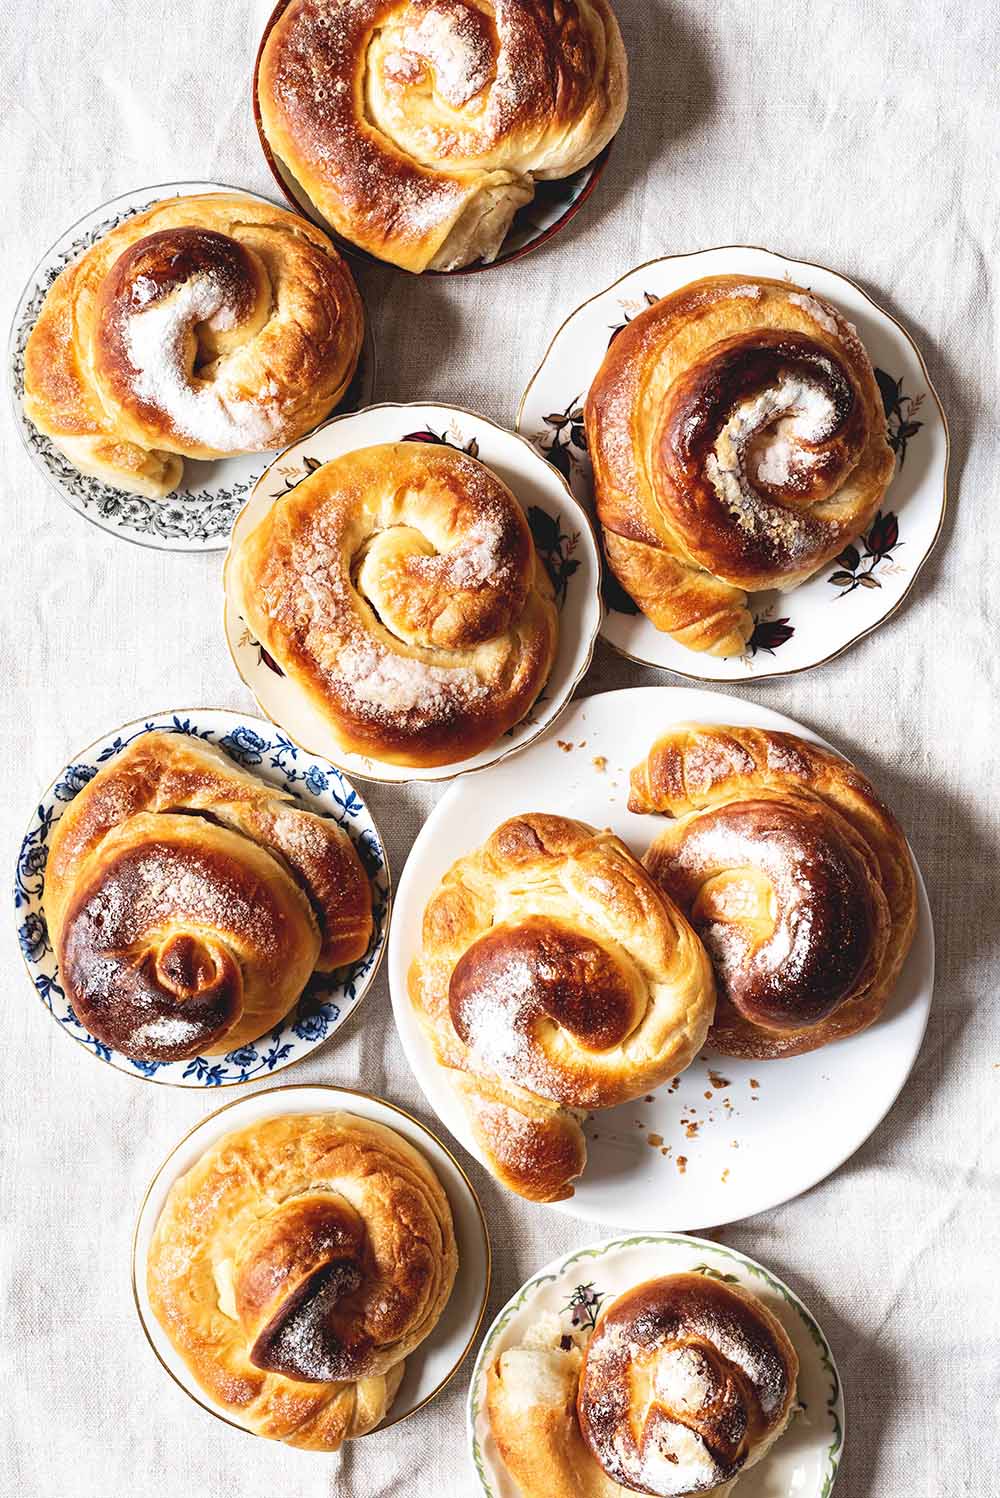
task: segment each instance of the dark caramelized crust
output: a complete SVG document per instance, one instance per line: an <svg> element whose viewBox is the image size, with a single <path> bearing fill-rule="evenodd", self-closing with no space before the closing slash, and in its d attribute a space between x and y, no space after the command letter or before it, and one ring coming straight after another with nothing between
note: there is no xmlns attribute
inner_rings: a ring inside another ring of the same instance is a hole
<svg viewBox="0 0 1000 1498"><path fill-rule="evenodd" d="M256 1433L312 1449L335 1450L344 1439L365 1433L383 1418L401 1379L404 1360L433 1330L449 1298L458 1263L449 1203L434 1173L421 1155L391 1130L349 1114L273 1117L228 1135L211 1148L172 1188L154 1232L148 1263L148 1289L154 1312L203 1389Z"/></svg>
<svg viewBox="0 0 1000 1498"><path fill-rule="evenodd" d="M254 635L327 720L344 749L392 763L422 767L454 763L486 748L528 713L549 675L556 652L558 620L549 580L536 551L524 512L509 489L484 464L447 446L397 442L359 450L324 465L269 508L262 520L233 550L228 564L238 607Z"/></svg>
<svg viewBox="0 0 1000 1498"><path fill-rule="evenodd" d="M644 861L658 883L675 899L709 947L719 984L719 1003L709 1041L725 1053L762 1059L802 1053L864 1029L883 1012L912 941L916 917L916 879L904 835L863 774L839 756L791 735L744 728L681 725L660 739L632 775L631 810L661 812L673 819L654 840Z"/></svg>
<svg viewBox="0 0 1000 1498"><path fill-rule="evenodd" d="M262 48L256 87L262 125L271 148L331 224L360 247L407 269L450 268L477 258L493 259L516 209L532 199L535 177L569 176L596 156L613 136L623 116L627 97L627 65L618 25L606 0L455 0L289 0L272 27Z"/></svg>
<svg viewBox="0 0 1000 1498"><path fill-rule="evenodd" d="M356 960L366 952L372 929L371 890L352 843L334 822L301 809L291 797L241 770L216 749L180 734L147 734L135 741L86 785L56 824L46 872L45 913L68 999L93 1035L135 1059L160 1061L232 1051L270 1029L292 1008L316 968L330 970Z"/></svg>
<svg viewBox="0 0 1000 1498"><path fill-rule="evenodd" d="M178 484L182 457L204 458L281 446L303 435L331 411L344 394L354 374L363 339L363 311L353 280L329 240L319 230L282 209L233 194L213 194L167 200L122 221L58 276L47 295L25 353L25 412L77 467L121 488L159 498Z"/></svg>
<svg viewBox="0 0 1000 1498"><path fill-rule="evenodd" d="M460 1095L488 1164L503 1182L528 1199L557 1200L572 1193L572 1180L583 1168L585 1153L577 1110L612 1106L640 1095L687 1065L702 1043L714 1005L708 958L690 928L620 841L574 820L532 813L504 823L481 848L453 866L425 910L422 947L409 976L411 998L448 1079Z"/></svg>
<svg viewBox="0 0 1000 1498"><path fill-rule="evenodd" d="M886 439L884 411L870 361L854 330L830 305L791 283L722 275L693 283L657 302L631 321L613 342L587 396L586 423L600 519L611 569L654 624L691 648L721 655L739 654L753 627L745 593L753 590L794 587L830 560L872 519L892 475L894 461Z"/></svg>
<svg viewBox="0 0 1000 1498"><path fill-rule="evenodd" d="M579 1383L577 1411L583 1437L603 1471L629 1491L671 1498L710 1491L756 1460L786 1427L794 1399L798 1372L798 1356L780 1323L762 1303L743 1290L699 1274L679 1274L645 1282L617 1298L601 1318L586 1349Z"/></svg>

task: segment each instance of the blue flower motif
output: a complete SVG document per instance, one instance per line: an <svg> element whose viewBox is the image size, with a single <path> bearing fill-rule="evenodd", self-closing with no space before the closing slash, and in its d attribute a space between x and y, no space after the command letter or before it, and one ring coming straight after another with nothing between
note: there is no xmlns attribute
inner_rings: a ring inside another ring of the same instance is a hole
<svg viewBox="0 0 1000 1498"><path fill-rule="evenodd" d="M26 960L38 962L48 949L48 937L46 924L43 915L31 911L19 928L18 935L22 952Z"/></svg>
<svg viewBox="0 0 1000 1498"><path fill-rule="evenodd" d="M46 844L40 844L26 849L22 856L21 865L23 873L31 875L43 872L47 863L48 849Z"/></svg>
<svg viewBox="0 0 1000 1498"><path fill-rule="evenodd" d="M234 760L247 767L261 764L262 754L268 747L267 741L254 731L245 726L240 726L219 740L220 745Z"/></svg>
<svg viewBox="0 0 1000 1498"><path fill-rule="evenodd" d="M133 1058L130 1058L130 1063L142 1076L151 1077L157 1072L162 1063L154 1061L144 1061Z"/></svg>
<svg viewBox="0 0 1000 1498"><path fill-rule="evenodd" d="M96 772L94 768L88 765L77 765L68 767L63 780L55 786L54 793L58 799L67 802L71 801L93 777Z"/></svg>
<svg viewBox="0 0 1000 1498"><path fill-rule="evenodd" d="M305 775L304 781L307 789L314 795L319 796L327 789L327 775L315 765L311 765Z"/></svg>
<svg viewBox="0 0 1000 1498"><path fill-rule="evenodd" d="M251 1044L247 1044L225 1055L225 1061L241 1068L250 1067L258 1058L258 1050Z"/></svg>
<svg viewBox="0 0 1000 1498"><path fill-rule="evenodd" d="M308 1042L318 1041L327 1035L330 1025L338 1019L340 1012L338 1006L331 1004L324 1004L316 1012L300 1017L291 1029L297 1037Z"/></svg>

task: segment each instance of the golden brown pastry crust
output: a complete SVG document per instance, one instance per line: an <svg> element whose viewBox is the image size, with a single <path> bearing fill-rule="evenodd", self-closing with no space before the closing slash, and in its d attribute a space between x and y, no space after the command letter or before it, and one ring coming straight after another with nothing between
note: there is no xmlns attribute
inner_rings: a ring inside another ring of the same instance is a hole
<svg viewBox="0 0 1000 1498"><path fill-rule="evenodd" d="M741 1288L697 1274L682 1273L648 1281L618 1296L605 1310L583 1346L559 1337L560 1325L535 1327L522 1346L505 1349L487 1369L487 1414L498 1451L523 1498L625 1498L637 1492L662 1498L727 1498L743 1471L759 1462L787 1427L796 1398L798 1355L780 1322L759 1299Z"/></svg>
<svg viewBox="0 0 1000 1498"><path fill-rule="evenodd" d="M627 101L627 64L618 24L607 0L294 0L290 0L265 39L258 64L257 95L263 132L273 151L335 230L358 246L407 270L448 269L496 255L516 210L534 196L534 179L570 176L599 154L621 124Z"/></svg>
<svg viewBox="0 0 1000 1498"><path fill-rule="evenodd" d="M421 767L455 763L488 747L529 712L550 673L557 645L558 617L549 579L536 551L524 513L507 486L477 460L444 445L400 442L358 450L325 464L271 506L257 526L236 545L227 564L237 605L250 630L330 725L343 749L395 764Z"/></svg>
<svg viewBox="0 0 1000 1498"><path fill-rule="evenodd" d="M560 816L529 814L505 822L481 848L454 864L425 910L421 950L409 972L410 997L449 1082L458 1092L491 1170L512 1190L534 1201L568 1198L587 1158L579 1119L586 1110L610 1107L639 1096L689 1064L704 1040L715 1002L708 957L691 929L617 837Z"/></svg>
<svg viewBox="0 0 1000 1498"><path fill-rule="evenodd" d="M202 459L281 446L309 432L341 400L355 372L363 336L363 308L349 271L325 234L288 211L231 193L169 199L120 222L59 275L47 294L25 353L25 414L81 471L132 492L160 498L180 483L183 456Z"/></svg>
<svg viewBox="0 0 1000 1498"><path fill-rule="evenodd" d="M153 1235L146 1272L151 1309L201 1387L232 1417L258 1434L311 1450L336 1450L345 1440L365 1433L383 1420L401 1381L405 1359L432 1333L450 1296L459 1260L447 1197L429 1163L393 1130L347 1113L272 1117L228 1134L208 1150L170 1189Z"/></svg>
<svg viewBox="0 0 1000 1498"><path fill-rule="evenodd" d="M662 299L637 316L613 341L587 396L585 422L607 559L618 580L654 624L690 649L725 656L741 653L754 627L746 596L750 590L794 587L819 570L870 523L893 474L894 459L887 442L883 405L871 364L855 330L830 304L789 282L728 275L699 280Z"/></svg>
<svg viewBox="0 0 1000 1498"><path fill-rule="evenodd" d="M359 959L367 949L373 926L371 888L350 838L333 821L302 809L292 797L239 768L212 746L183 735L153 733L142 736L104 767L71 802L54 829L46 871L44 909L67 998L91 1033L129 1056L153 1061L224 1053L256 1038L277 1023L296 1002L314 970L330 971Z"/></svg>
<svg viewBox="0 0 1000 1498"><path fill-rule="evenodd" d="M663 735L632 774L631 811L660 812L673 819L655 839L643 860L653 876L679 905L708 944L719 982L719 1001L709 1042L725 1054L761 1059L800 1054L863 1030L878 1018L889 999L914 937L917 907L915 875L905 836L867 779L845 759L793 735L747 728L684 724Z"/></svg>

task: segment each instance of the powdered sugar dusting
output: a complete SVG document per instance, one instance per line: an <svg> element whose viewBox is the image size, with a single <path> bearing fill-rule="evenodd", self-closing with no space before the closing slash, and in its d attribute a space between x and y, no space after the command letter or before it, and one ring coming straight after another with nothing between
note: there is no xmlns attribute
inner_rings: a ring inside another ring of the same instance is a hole
<svg viewBox="0 0 1000 1498"><path fill-rule="evenodd" d="M268 447L279 439L282 428L280 409L272 398L252 401L229 394L222 383L199 379L193 372L194 355L192 330L202 322L215 331L223 331L233 326L233 314L226 302L224 286L210 274L204 272L179 285L170 295L130 313L123 321L123 340L136 376L133 388L140 399L165 414L178 432L207 448L227 453Z"/></svg>

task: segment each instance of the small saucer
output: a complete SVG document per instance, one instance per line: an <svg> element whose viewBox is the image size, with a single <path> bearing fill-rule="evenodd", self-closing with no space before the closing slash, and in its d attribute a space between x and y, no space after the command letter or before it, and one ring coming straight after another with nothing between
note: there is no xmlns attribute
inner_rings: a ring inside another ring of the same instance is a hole
<svg viewBox="0 0 1000 1498"><path fill-rule="evenodd" d="M541 695L525 719L481 753L453 764L424 768L395 765L343 750L330 726L297 685L286 676L252 636L232 597L226 564L225 632L234 664L262 712L291 738L360 778L387 782L440 781L492 765L525 748L559 717L588 668L601 620L599 551L591 523L560 475L523 439L479 415L454 406L431 403L385 403L334 419L280 454L262 476L233 526L232 547L256 524L270 505L323 463L352 450L391 441L444 442L479 459L507 484L526 511L539 553L551 576L560 608L560 632L557 658Z"/></svg>
<svg viewBox="0 0 1000 1498"><path fill-rule="evenodd" d="M182 1087L209 1088L260 1080L298 1062L337 1032L354 1012L374 980L384 954L391 904L389 870L382 838L365 803L345 776L331 764L307 754L270 726L251 716L217 709L184 709L143 718L113 731L80 752L40 797L21 845L15 874L14 905L19 944L36 994L62 1029L99 1059L132 1076ZM351 836L373 887L374 932L366 954L350 968L313 977L295 1008L275 1027L255 1041L221 1057L199 1057L167 1062L142 1062L123 1055L88 1033L66 999L46 923L44 906L45 870L51 833L66 807L102 766L142 735L155 731L185 734L216 746L243 768L296 796L308 809L331 817Z"/></svg>
<svg viewBox="0 0 1000 1498"><path fill-rule="evenodd" d="M475 1342L485 1313L491 1277L491 1250L484 1214L472 1184L451 1152L425 1127L397 1106L363 1092L310 1084L267 1089L245 1096L207 1116L180 1140L156 1172L140 1208L132 1245L132 1286L136 1309L145 1335L164 1370L202 1409L236 1429L254 1434L217 1406L199 1385L158 1322L149 1303L145 1270L152 1235L171 1186L222 1136L262 1119L291 1113L347 1112L389 1127L420 1152L434 1169L451 1207L460 1265L452 1294L438 1323L424 1342L406 1359L405 1375L386 1419L368 1435L375 1435L411 1416L433 1399L452 1379Z"/></svg>
<svg viewBox="0 0 1000 1498"><path fill-rule="evenodd" d="M44 255L33 270L15 311L9 342L9 384L15 422L29 456L66 503L86 519L118 538L156 549L176 551L220 551L226 548L233 520L274 451L244 454L207 461L185 459L182 487L159 500L131 494L80 472L30 421L23 410L25 349L47 293L58 275L119 223L167 198L193 196L211 192L232 193L264 203L271 201L256 193L213 182L176 182L140 188L100 205L73 224ZM364 341L357 371L338 409L351 410L370 402L375 385L375 348L370 322L366 316Z"/></svg>

